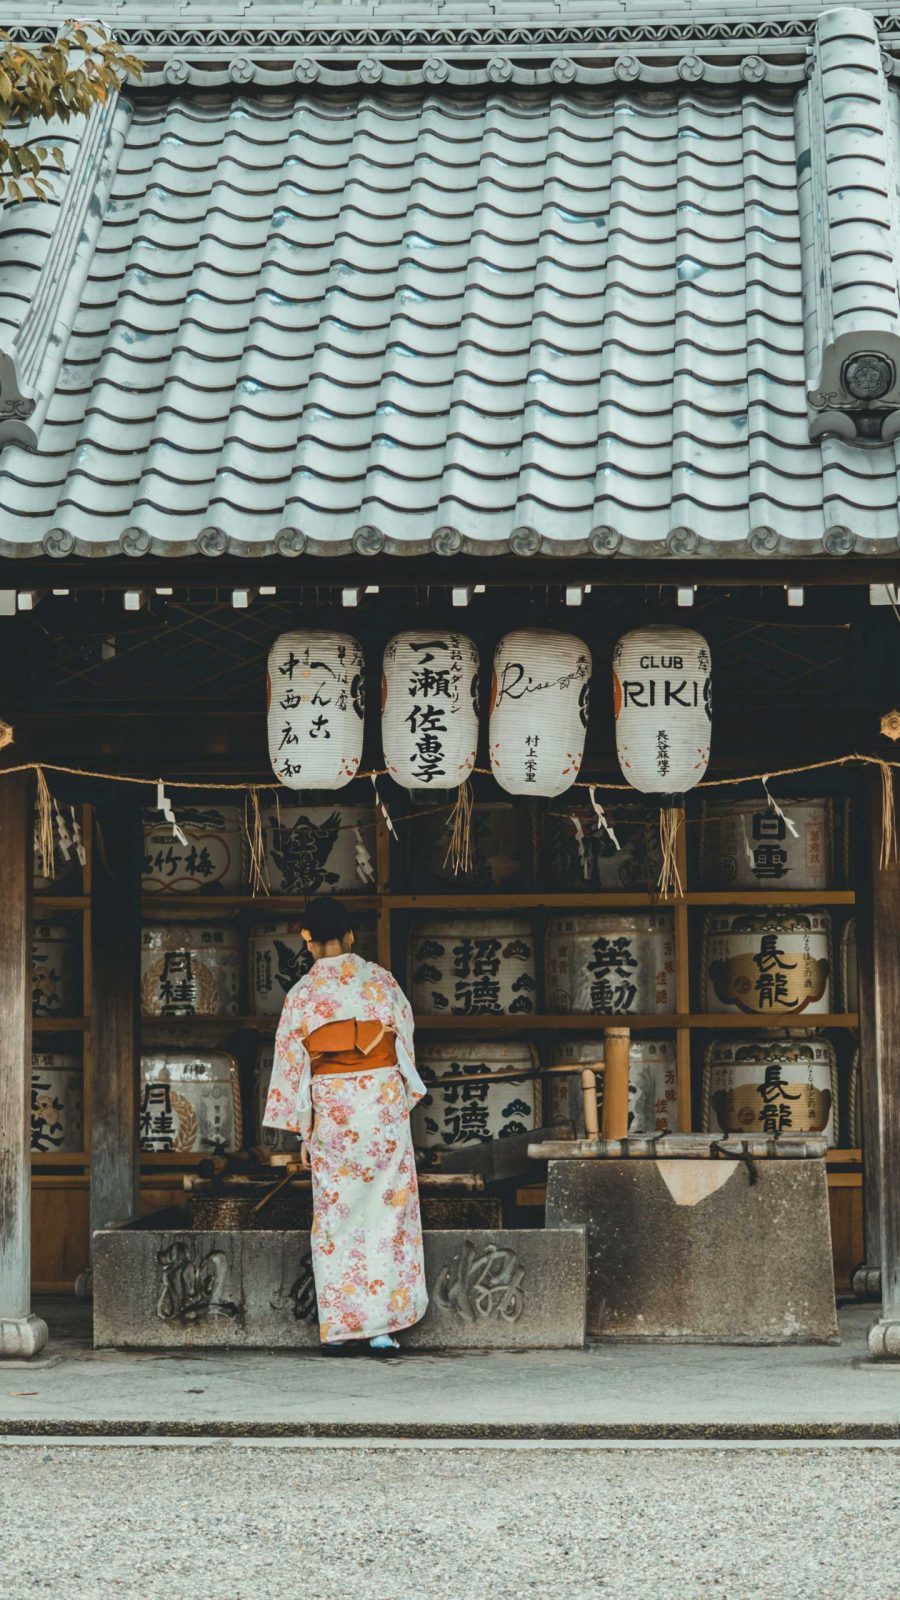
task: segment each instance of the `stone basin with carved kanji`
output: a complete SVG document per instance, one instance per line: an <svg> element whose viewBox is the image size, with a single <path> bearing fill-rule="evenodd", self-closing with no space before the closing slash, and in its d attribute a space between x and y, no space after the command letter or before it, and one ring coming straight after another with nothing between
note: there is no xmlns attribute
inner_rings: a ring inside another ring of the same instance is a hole
<svg viewBox="0 0 900 1600"><path fill-rule="evenodd" d="M173 1206L94 1235L94 1345L127 1348L296 1348L319 1346L308 1231L273 1227L197 1227L187 1207ZM573 1348L584 1344L587 1264L584 1229L425 1228L425 1261L430 1307L421 1322L401 1335L404 1346L422 1349L509 1348Z"/></svg>

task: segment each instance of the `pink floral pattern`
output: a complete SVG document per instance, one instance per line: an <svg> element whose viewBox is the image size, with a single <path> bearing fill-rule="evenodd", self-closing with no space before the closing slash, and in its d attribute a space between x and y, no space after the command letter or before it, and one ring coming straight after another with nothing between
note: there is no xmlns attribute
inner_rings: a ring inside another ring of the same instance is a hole
<svg viewBox="0 0 900 1600"><path fill-rule="evenodd" d="M312 1257L318 1303L321 1341L330 1344L392 1333L412 1325L422 1317L427 1307L419 1198L404 1079L397 1068L319 1077L311 1085L315 1119L310 1143L314 1206Z"/></svg>
<svg viewBox="0 0 900 1600"><path fill-rule="evenodd" d="M300 1134L311 1150L314 1211L312 1254L322 1342L331 1344L391 1333L415 1324L427 1308L419 1198L408 1110L427 1092L415 1068L412 1009L392 974L352 954L319 960L287 996L276 1038L275 1057L263 1123ZM397 1067L321 1076L313 1080L306 1040L320 1025L350 1019L381 1022L396 1035Z"/></svg>
<svg viewBox="0 0 900 1600"><path fill-rule="evenodd" d="M408 1109L424 1096L425 1088L414 1065L413 1018L409 1003L392 973L358 956L350 954L319 960L288 994L277 1032L273 1067L263 1124L295 1133L308 1140L312 1117L310 1057L305 1042L308 1035L327 1023L350 1019L379 1022L396 1034L398 1067L406 1086L406 1104Z"/></svg>

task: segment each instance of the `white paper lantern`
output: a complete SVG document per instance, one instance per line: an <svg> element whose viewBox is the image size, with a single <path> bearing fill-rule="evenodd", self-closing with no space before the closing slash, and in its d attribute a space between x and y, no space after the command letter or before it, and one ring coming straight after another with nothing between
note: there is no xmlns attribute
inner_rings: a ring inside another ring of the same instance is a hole
<svg viewBox="0 0 900 1600"><path fill-rule="evenodd" d="M566 791L577 778L583 755L587 723L592 662L589 647L578 637L546 630L530 629L508 633L496 647L492 677L489 742L491 768L498 783L510 794L551 797Z"/></svg>
<svg viewBox="0 0 900 1600"><path fill-rule="evenodd" d="M649 625L622 636L612 656L617 749L620 767L628 782L641 792L665 795L685 793L702 779L709 761L711 724L710 649L703 637L695 631L662 625Z"/></svg>
<svg viewBox="0 0 900 1600"><path fill-rule="evenodd" d="M271 647L268 660L268 738L271 766L282 784L291 789L338 789L351 781L358 771L363 749L365 685L363 653L359 643L348 635L327 631L299 631L282 634Z"/></svg>
<svg viewBox="0 0 900 1600"><path fill-rule="evenodd" d="M478 650L465 635L424 630L401 633L390 641L384 653L382 684L382 734L385 764L393 779L409 790L452 788L464 783L475 766L478 737Z"/></svg>

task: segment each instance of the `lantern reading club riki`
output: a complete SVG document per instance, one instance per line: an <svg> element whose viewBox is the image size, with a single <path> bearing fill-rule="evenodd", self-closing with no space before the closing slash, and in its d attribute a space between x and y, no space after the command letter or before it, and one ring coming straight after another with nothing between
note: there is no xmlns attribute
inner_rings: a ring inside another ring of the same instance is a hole
<svg viewBox="0 0 900 1600"><path fill-rule="evenodd" d="M347 635L329 631L298 631L280 635L271 648L268 660L268 739L270 760L275 775L286 788L312 790L341 788L355 777L363 755L365 684L363 653L358 641Z"/></svg>
<svg viewBox="0 0 900 1600"><path fill-rule="evenodd" d="M385 764L393 780L409 790L438 790L458 787L468 778L475 765L478 737L478 650L472 641L461 634L423 630L400 633L389 642L384 653L382 684L382 736Z"/></svg>
<svg viewBox="0 0 900 1600"><path fill-rule="evenodd" d="M695 631L664 625L647 625L621 637L613 654L614 703L618 760L624 776L640 792L662 796L680 796L704 778L710 755L711 713L711 660L708 642Z"/></svg>
<svg viewBox="0 0 900 1600"><path fill-rule="evenodd" d="M592 662L589 647L578 637L548 630L530 629L508 633L497 645L493 665L489 735L489 750L492 772L500 786L510 794L551 797L566 791L578 777L583 755L587 723Z"/></svg>

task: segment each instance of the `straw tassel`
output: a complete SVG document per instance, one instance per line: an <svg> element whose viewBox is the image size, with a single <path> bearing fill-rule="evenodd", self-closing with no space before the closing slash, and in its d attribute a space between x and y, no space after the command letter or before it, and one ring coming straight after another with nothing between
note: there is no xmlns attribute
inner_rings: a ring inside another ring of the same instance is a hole
<svg viewBox="0 0 900 1600"><path fill-rule="evenodd" d="M249 876L252 895L271 892L265 850L263 829L258 789L254 787L250 789L247 795L242 820L248 847L250 867Z"/></svg>
<svg viewBox="0 0 900 1600"><path fill-rule="evenodd" d="M55 862L53 816L53 801L42 766L37 765L36 770L36 833L38 853L42 864L42 875L49 879L55 878Z"/></svg>
<svg viewBox="0 0 900 1600"><path fill-rule="evenodd" d="M880 761L882 788L882 830L879 865L882 870L897 866L897 848L895 804L893 768L885 762Z"/></svg>
<svg viewBox="0 0 900 1600"><path fill-rule="evenodd" d="M681 807L674 806L660 807L659 818L659 835L662 861L658 883L659 894L664 898L683 893L677 862L677 842L682 816Z"/></svg>
<svg viewBox="0 0 900 1600"><path fill-rule="evenodd" d="M444 862L444 866L450 865L454 875L469 874L472 869L472 844L471 839L473 804L471 784L467 778L458 788L456 799L448 817L451 833L450 841Z"/></svg>

